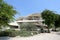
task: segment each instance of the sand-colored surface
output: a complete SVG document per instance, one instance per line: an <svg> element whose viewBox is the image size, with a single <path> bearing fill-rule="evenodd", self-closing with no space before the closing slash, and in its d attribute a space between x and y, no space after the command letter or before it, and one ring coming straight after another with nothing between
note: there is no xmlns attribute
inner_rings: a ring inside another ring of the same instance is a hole
<svg viewBox="0 0 60 40"><path fill-rule="evenodd" d="M60 40L60 32L58 33L43 33L36 35L29 37L12 37L8 39L9 38L5 39L4 38L2 39L0 37L0 40L56 40Z"/></svg>

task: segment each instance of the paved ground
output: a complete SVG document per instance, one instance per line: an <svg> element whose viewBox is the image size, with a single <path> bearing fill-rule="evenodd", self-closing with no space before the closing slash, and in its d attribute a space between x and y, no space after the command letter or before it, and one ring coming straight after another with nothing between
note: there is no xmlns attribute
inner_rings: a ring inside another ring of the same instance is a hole
<svg viewBox="0 0 60 40"><path fill-rule="evenodd" d="M28 37L15 37L11 38L3 37L5 38L0 38L0 40L60 40L60 32L57 33L53 32L51 33L42 33L34 36Z"/></svg>

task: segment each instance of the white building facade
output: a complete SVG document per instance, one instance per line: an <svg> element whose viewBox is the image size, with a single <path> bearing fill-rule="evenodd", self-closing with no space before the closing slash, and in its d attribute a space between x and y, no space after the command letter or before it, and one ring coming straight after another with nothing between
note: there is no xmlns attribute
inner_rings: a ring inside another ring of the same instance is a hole
<svg viewBox="0 0 60 40"><path fill-rule="evenodd" d="M24 23L32 23L36 25L37 26L47 26L41 22L45 21L43 20L40 13L35 13L33 14L32 14L26 17L22 17L18 18L15 22L9 23L9 24L11 28L16 30L20 30L20 25Z"/></svg>

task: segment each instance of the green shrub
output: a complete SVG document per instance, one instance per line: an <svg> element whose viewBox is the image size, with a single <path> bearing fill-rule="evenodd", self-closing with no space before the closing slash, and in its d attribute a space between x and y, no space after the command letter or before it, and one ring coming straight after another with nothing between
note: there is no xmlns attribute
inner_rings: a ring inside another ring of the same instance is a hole
<svg viewBox="0 0 60 40"><path fill-rule="evenodd" d="M24 37L31 36L32 36L30 31L22 31L21 29L20 34L20 36Z"/></svg>
<svg viewBox="0 0 60 40"><path fill-rule="evenodd" d="M0 31L0 37L7 36L9 36L10 31L9 33L9 31Z"/></svg>
<svg viewBox="0 0 60 40"><path fill-rule="evenodd" d="M9 35L9 32L1 31L0 32L0 37L7 36Z"/></svg>
<svg viewBox="0 0 60 40"><path fill-rule="evenodd" d="M10 30L9 37L13 37L18 36L20 31L16 30Z"/></svg>
<svg viewBox="0 0 60 40"><path fill-rule="evenodd" d="M10 32L9 37L15 37L16 36L16 32L14 30Z"/></svg>
<svg viewBox="0 0 60 40"><path fill-rule="evenodd" d="M36 31L37 29L37 28L34 24L30 23L24 23L26 24L22 24L20 27L21 29L31 31Z"/></svg>
<svg viewBox="0 0 60 40"><path fill-rule="evenodd" d="M0 37L6 36L13 37L18 36L19 35L19 31L11 30L6 30L4 31L0 31Z"/></svg>

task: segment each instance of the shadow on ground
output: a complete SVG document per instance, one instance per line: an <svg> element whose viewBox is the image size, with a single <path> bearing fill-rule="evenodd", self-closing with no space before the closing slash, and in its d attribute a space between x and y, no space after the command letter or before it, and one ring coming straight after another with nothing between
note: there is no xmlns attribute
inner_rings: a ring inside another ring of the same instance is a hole
<svg viewBox="0 0 60 40"><path fill-rule="evenodd" d="M9 37L0 37L0 40L9 40Z"/></svg>
<svg viewBox="0 0 60 40"><path fill-rule="evenodd" d="M55 33L58 35L60 35L60 32Z"/></svg>

